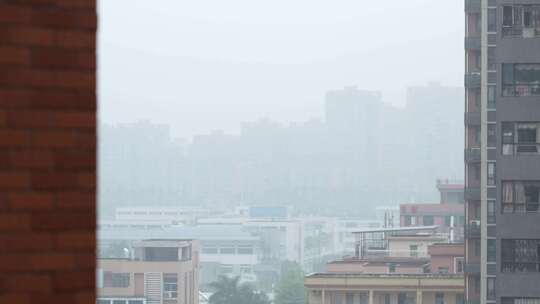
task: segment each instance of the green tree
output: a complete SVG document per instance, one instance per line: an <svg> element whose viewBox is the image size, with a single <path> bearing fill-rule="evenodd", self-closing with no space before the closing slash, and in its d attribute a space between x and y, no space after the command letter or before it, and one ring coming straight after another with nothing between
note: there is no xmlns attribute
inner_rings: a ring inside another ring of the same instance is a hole
<svg viewBox="0 0 540 304"><path fill-rule="evenodd" d="M277 285L276 289L275 304L306 304L306 291L304 285L304 274L301 268L297 263L287 261L282 263L281 276L280 280Z"/></svg>
<svg viewBox="0 0 540 304"><path fill-rule="evenodd" d="M214 292L209 299L209 304L269 304L270 302L266 294L262 292L256 292L251 285L245 284L241 284L238 277L231 278L226 276L220 276L218 281L211 283L210 286Z"/></svg>

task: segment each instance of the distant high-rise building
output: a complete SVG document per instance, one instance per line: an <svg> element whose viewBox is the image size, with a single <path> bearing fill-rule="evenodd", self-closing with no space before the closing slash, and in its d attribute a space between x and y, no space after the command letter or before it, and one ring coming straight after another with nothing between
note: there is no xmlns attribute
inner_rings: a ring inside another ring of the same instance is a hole
<svg viewBox="0 0 540 304"><path fill-rule="evenodd" d="M466 297L469 303L540 303L540 81L540 1L466 0L465 5L466 23L465 44L466 72L465 133L466 225Z"/></svg>

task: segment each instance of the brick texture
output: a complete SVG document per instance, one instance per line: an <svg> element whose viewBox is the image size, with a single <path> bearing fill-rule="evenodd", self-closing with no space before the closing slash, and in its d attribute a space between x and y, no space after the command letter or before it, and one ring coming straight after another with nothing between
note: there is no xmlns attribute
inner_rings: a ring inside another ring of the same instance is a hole
<svg viewBox="0 0 540 304"><path fill-rule="evenodd" d="M0 303L95 303L95 259L96 137L96 58L95 54L97 25L96 0L0 0Z"/></svg>

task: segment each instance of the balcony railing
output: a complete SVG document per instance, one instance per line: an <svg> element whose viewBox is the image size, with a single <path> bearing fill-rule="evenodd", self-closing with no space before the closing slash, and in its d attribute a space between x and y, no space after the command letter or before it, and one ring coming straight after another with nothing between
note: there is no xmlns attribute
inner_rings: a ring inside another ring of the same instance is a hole
<svg viewBox="0 0 540 304"><path fill-rule="evenodd" d="M540 202L526 202L524 203L502 203L503 213L516 213L520 214L527 213L539 213L540 211Z"/></svg>
<svg viewBox="0 0 540 304"><path fill-rule="evenodd" d="M481 121L481 116L480 112L466 112L465 115L464 119L465 121L465 125L480 125Z"/></svg>
<svg viewBox="0 0 540 304"><path fill-rule="evenodd" d="M479 274L480 272L480 264L478 263L468 263L464 265L464 271L465 273L474 274Z"/></svg>
<svg viewBox="0 0 540 304"><path fill-rule="evenodd" d="M479 51L481 48L481 41L480 37L476 36L474 37L466 37L465 40L465 49L468 50L472 50Z"/></svg>
<svg viewBox="0 0 540 304"><path fill-rule="evenodd" d="M465 11L468 13L479 13L481 10L481 0L465 0Z"/></svg>
<svg viewBox="0 0 540 304"><path fill-rule="evenodd" d="M466 227L466 234L468 238L476 238L480 236L481 232L481 228L480 221L471 221Z"/></svg>
<svg viewBox="0 0 540 304"><path fill-rule="evenodd" d="M467 187L465 190L465 199L468 200L480 200L480 188L478 187Z"/></svg>
<svg viewBox="0 0 540 304"><path fill-rule="evenodd" d="M502 89L503 91L502 92L503 96L510 97L523 97L536 96L540 96L540 83L535 83L533 84L504 84Z"/></svg>
<svg viewBox="0 0 540 304"><path fill-rule="evenodd" d="M527 38L540 37L540 28L525 27L517 25L512 25L514 26L503 26L502 29L502 33L503 37L520 37Z"/></svg>
<svg viewBox="0 0 540 304"><path fill-rule="evenodd" d="M468 148L470 149L465 149L465 155L464 157L466 162L479 162L481 159L481 153L480 149L474 149Z"/></svg>
<svg viewBox="0 0 540 304"><path fill-rule="evenodd" d="M480 73L476 72L472 72L465 75L464 81L465 83L465 87L469 89L479 88L481 84L481 78Z"/></svg>
<svg viewBox="0 0 540 304"><path fill-rule="evenodd" d="M503 144L502 149L503 155L536 155L540 154L540 143L536 142L521 142L519 143L507 143Z"/></svg>

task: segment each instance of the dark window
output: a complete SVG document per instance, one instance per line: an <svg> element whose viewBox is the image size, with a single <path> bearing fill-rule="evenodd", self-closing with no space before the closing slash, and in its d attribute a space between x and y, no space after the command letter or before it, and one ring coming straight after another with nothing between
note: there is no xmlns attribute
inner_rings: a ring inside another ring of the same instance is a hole
<svg viewBox="0 0 540 304"><path fill-rule="evenodd" d="M474 241L474 255L476 256L480 256L481 254L481 245L480 240L476 239Z"/></svg>
<svg viewBox="0 0 540 304"><path fill-rule="evenodd" d="M487 205L487 219L488 223L493 224L491 223L496 223L496 214L495 201L491 200L488 200Z"/></svg>
<svg viewBox="0 0 540 304"><path fill-rule="evenodd" d="M390 263L388 266L388 272L391 273L395 273L396 271L396 264L394 263Z"/></svg>
<svg viewBox="0 0 540 304"><path fill-rule="evenodd" d="M505 304L540 304L540 298L516 298L505 297L501 298L502 302L500 303Z"/></svg>
<svg viewBox="0 0 540 304"><path fill-rule="evenodd" d="M432 216L423 216L423 225L426 226L430 226L434 224L434 217Z"/></svg>
<svg viewBox="0 0 540 304"><path fill-rule="evenodd" d="M178 295L178 278L176 273L167 273L163 275L163 298L168 299L176 299Z"/></svg>
<svg viewBox="0 0 540 304"><path fill-rule="evenodd" d="M172 247L148 247L146 248L145 249L145 260L148 261L178 261L178 248Z"/></svg>
<svg viewBox="0 0 540 304"><path fill-rule="evenodd" d="M502 264L502 272L540 272L540 240L536 239L502 239L502 246L501 254Z"/></svg>
<svg viewBox="0 0 540 304"><path fill-rule="evenodd" d="M503 9L503 26L513 26L513 7L511 6L504 6Z"/></svg>
<svg viewBox="0 0 540 304"><path fill-rule="evenodd" d="M496 9L488 9L488 30L489 32L493 32L496 31L496 16L497 14Z"/></svg>
<svg viewBox="0 0 540 304"><path fill-rule="evenodd" d="M520 97L525 96L540 96L540 63L536 63L526 64L527 63L511 64L505 63L503 66L503 96L516 96Z"/></svg>
<svg viewBox="0 0 540 304"><path fill-rule="evenodd" d="M496 86L492 85L490 85L489 87L488 85L487 104L488 108L491 109L495 109L496 107Z"/></svg>
<svg viewBox="0 0 540 304"><path fill-rule="evenodd" d="M448 274L449 272L449 267L438 267L438 273L444 274Z"/></svg>
<svg viewBox="0 0 540 304"><path fill-rule="evenodd" d="M442 304L446 303L444 301L444 293L440 292L436 292L435 297L435 304Z"/></svg>
<svg viewBox="0 0 540 304"><path fill-rule="evenodd" d="M398 293L398 304L407 304L407 294L403 292L399 292L401 293Z"/></svg>
<svg viewBox="0 0 540 304"><path fill-rule="evenodd" d="M129 287L130 278L130 274L128 273L122 273L104 272L103 286L105 287L118 288L125 288Z"/></svg>
<svg viewBox="0 0 540 304"><path fill-rule="evenodd" d="M538 212L540 204L540 181L502 181L502 197L503 213L515 213Z"/></svg>
<svg viewBox="0 0 540 304"><path fill-rule="evenodd" d="M495 278L487 278L487 299L490 300L495 300L496 296Z"/></svg>
<svg viewBox="0 0 540 304"><path fill-rule="evenodd" d="M407 226L411 226L411 216L409 215L405 215L404 218L404 225Z"/></svg>
<svg viewBox="0 0 540 304"><path fill-rule="evenodd" d="M417 257L418 255L418 245L411 245L409 246L410 252L410 256L413 257Z"/></svg>
<svg viewBox="0 0 540 304"><path fill-rule="evenodd" d="M459 304L465 304L464 294L462 294L458 293L457 295L456 293L456 302L454 303Z"/></svg>
<svg viewBox="0 0 540 304"><path fill-rule="evenodd" d="M347 293L346 296L346 304L354 304L354 295L350 293Z"/></svg>
<svg viewBox="0 0 540 304"><path fill-rule="evenodd" d="M451 224L451 216L445 216L444 218L445 226L450 226Z"/></svg>
<svg viewBox="0 0 540 304"><path fill-rule="evenodd" d="M456 267L455 272L458 273L463 273L464 269L464 258L456 258Z"/></svg>
<svg viewBox="0 0 540 304"><path fill-rule="evenodd" d="M490 262L495 262L496 260L496 240L492 239L488 239L487 242L487 261Z"/></svg>
<svg viewBox="0 0 540 304"><path fill-rule="evenodd" d="M384 297L384 304L391 304L391 301L390 294L385 294Z"/></svg>

